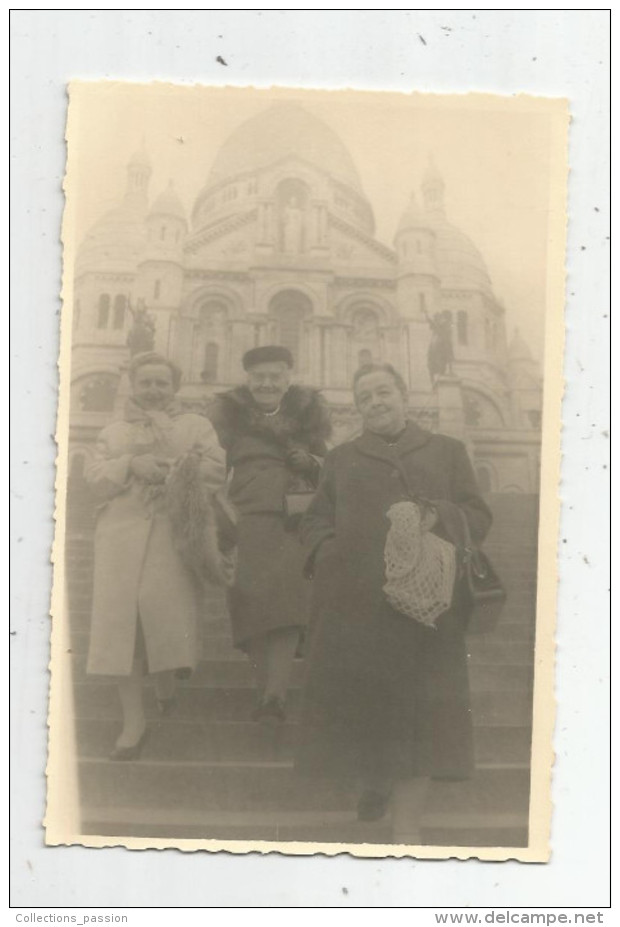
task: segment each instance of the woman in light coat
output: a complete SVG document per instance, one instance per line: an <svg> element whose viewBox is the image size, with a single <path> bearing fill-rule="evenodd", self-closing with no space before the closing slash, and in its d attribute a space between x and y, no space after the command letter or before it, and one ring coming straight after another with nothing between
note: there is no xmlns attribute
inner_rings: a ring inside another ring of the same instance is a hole
<svg viewBox="0 0 620 927"><path fill-rule="evenodd" d="M307 575L314 575L314 612L307 663L298 769L309 776L357 777L362 784L357 816L364 821L382 818L392 798L396 826L407 843L419 842L419 818L429 777L460 780L472 774L473 754L466 648L467 603L458 584L450 607L439 616L433 628L395 611L386 598L385 552L392 505L418 499L425 513L422 528L457 546L464 544L462 516L466 517L473 541L482 541L491 524L491 513L481 497L465 447L459 440L426 431L406 418L407 389L402 379L390 365L369 365L356 372L353 394L365 427L362 436L335 448L326 458L319 489L300 527L308 554Z"/></svg>
<svg viewBox="0 0 620 927"><path fill-rule="evenodd" d="M124 725L111 758L128 760L139 756L147 731L142 698L142 676L145 669L155 676L156 693L163 711L173 696L174 676L188 676L196 664L198 653L197 631L201 584L180 557L165 500L165 482L174 463L191 451L199 456L199 477L214 494L223 487L226 475L225 456L210 421L199 415L185 412L173 399L180 383L180 370L163 356L152 352L135 356L130 367L131 394L123 419L106 426L98 438L95 459L86 472L86 480L102 503L96 524L93 606L87 673L117 677Z"/></svg>

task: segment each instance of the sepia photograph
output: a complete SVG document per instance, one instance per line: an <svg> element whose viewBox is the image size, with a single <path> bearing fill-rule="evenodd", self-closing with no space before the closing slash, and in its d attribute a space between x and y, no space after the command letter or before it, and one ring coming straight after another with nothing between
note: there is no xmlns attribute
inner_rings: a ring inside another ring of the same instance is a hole
<svg viewBox="0 0 620 927"><path fill-rule="evenodd" d="M447 95L75 81L68 88L58 450L48 780L47 843L190 849L547 861L551 821L553 686L566 208L568 107L566 100L527 96Z"/></svg>

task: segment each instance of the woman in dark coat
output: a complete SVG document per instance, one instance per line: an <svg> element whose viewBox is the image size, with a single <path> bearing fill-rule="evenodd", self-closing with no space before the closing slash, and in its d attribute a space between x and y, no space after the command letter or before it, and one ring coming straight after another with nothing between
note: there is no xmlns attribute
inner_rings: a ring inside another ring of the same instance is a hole
<svg viewBox="0 0 620 927"><path fill-rule="evenodd" d="M308 593L302 576L303 554L298 535L298 521L293 526L284 518L285 495L295 489L316 489L322 459L326 452L325 440L330 430L327 409L316 390L289 384L293 358L287 348L272 345L253 349L244 355L243 364L247 374L247 384L219 395L208 414L227 453L227 464L232 473L229 496L239 513L238 536L238 567L235 582L229 593L229 605L235 646L247 652L256 672L258 703L254 717L258 720L284 720L286 692L301 630L308 621Z"/></svg>
<svg viewBox="0 0 620 927"><path fill-rule="evenodd" d="M362 791L357 814L363 820L382 818L397 783L415 779L418 808L425 793L419 786L431 777L457 779L469 777L473 765L473 754L465 639L467 613L457 586L451 607L437 618L435 629L393 610L385 596L384 550L390 523L386 514L393 504L410 499L425 500L423 528L455 544L463 542L460 510L466 516L473 539L481 542L491 525L491 515L480 493L463 443L449 437L431 433L406 420L407 391L401 377L388 365L369 365L358 370L354 384L355 401L364 421L363 435L334 449L326 459L318 492L301 525L302 538L308 552L307 574L314 577L313 625L309 643L298 769L307 775L361 777ZM413 793L407 792L410 813Z"/></svg>

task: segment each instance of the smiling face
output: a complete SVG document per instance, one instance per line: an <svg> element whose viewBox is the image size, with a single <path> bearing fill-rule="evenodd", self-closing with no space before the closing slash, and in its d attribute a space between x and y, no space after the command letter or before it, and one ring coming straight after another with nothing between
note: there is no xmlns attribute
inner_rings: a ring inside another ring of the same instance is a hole
<svg viewBox="0 0 620 927"><path fill-rule="evenodd" d="M144 364L135 371L132 382L133 397L137 404L147 410L163 410L171 400L176 392L174 384L172 371L166 364Z"/></svg>
<svg viewBox="0 0 620 927"><path fill-rule="evenodd" d="M290 369L287 363L283 361L272 361L255 364L247 372L247 386L255 402L266 411L271 411L277 408L289 386L290 380Z"/></svg>
<svg viewBox="0 0 620 927"><path fill-rule="evenodd" d="M365 428L375 433L385 435L396 435L406 427L406 408L405 399L396 382L388 371L374 371L359 377L355 387L355 400L357 408L362 416Z"/></svg>

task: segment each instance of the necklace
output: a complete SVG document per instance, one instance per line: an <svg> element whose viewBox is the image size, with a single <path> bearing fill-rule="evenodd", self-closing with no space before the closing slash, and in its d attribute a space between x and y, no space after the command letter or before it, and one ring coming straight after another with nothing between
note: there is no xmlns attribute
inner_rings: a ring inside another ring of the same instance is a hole
<svg viewBox="0 0 620 927"><path fill-rule="evenodd" d="M261 410L262 415L266 416L267 417L272 417L278 414L280 410L280 405L282 404L278 404L278 406L272 411L267 411Z"/></svg>

